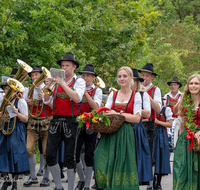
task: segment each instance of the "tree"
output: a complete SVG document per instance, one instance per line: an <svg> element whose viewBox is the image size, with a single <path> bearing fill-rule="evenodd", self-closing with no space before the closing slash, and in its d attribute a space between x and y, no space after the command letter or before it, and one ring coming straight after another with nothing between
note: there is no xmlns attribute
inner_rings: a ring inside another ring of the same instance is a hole
<svg viewBox="0 0 200 190"><path fill-rule="evenodd" d="M31 65L42 65L48 68L53 67L58 67L55 61L62 58L65 52L73 52L76 56L76 60L80 62L80 68L76 71L80 71L84 67L86 63L92 63L96 68L97 72L104 81L112 86L116 83L115 79L117 69L124 65L131 65L138 55L142 53L146 35L145 28L157 19L158 13L154 10L152 6L146 7L146 0L134 1L117 0L119 1L88 0L43 0L39 1L33 0L12 0L10 1L3 1L0 10L1 21L0 22L0 62L4 65L12 67L16 66L16 59L19 58Z"/></svg>

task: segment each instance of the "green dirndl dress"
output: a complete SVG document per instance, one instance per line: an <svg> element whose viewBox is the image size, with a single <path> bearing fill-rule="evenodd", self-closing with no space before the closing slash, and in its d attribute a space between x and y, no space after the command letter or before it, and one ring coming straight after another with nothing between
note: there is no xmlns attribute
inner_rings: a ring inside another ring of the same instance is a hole
<svg viewBox="0 0 200 190"><path fill-rule="evenodd" d="M188 152L188 147L190 144L191 140L186 139L187 131L184 129L182 133L180 135L177 142L174 155L173 172L173 190L200 190L200 152L196 152L192 150ZM195 132L200 131L200 127L198 127Z"/></svg>
<svg viewBox="0 0 200 190"><path fill-rule="evenodd" d="M136 162L135 145L135 139L133 129L131 123L124 122L119 129L115 133L111 134L103 134L99 143L96 149L94 157L95 167L95 173L97 184L99 189L114 190L139 190L139 186L137 170Z"/></svg>

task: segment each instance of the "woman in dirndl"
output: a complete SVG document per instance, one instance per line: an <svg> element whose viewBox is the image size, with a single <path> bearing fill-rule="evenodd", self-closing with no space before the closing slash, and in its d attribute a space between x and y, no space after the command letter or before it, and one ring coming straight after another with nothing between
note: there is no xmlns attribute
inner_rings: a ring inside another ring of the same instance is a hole
<svg viewBox="0 0 200 190"><path fill-rule="evenodd" d="M154 158L156 163L155 167L154 182L155 190L162 190L161 184L161 180L163 175L167 175L171 173L170 165L169 152L168 136L166 128L171 128L172 126L172 113L170 107L165 107L164 104L163 99L165 98L162 98L162 103L163 105L160 113L156 115L155 122L155 131L156 133L154 145Z"/></svg>
<svg viewBox="0 0 200 190"><path fill-rule="evenodd" d="M194 74L190 76L184 89L183 97L181 99L179 103L179 113L178 111L179 116L184 117L180 126L179 134L180 134L175 148L173 168L173 190L200 190L200 152L194 151L192 147L193 147L193 140L189 140L191 139L200 137L200 75ZM192 118L185 109L183 105L187 104L187 99L186 97L191 96L191 99L189 104L193 104L193 109L189 110L194 114ZM194 133L190 132L187 127L191 127L189 125L187 126L184 125L186 121L188 122L191 118L197 126Z"/></svg>
<svg viewBox="0 0 200 190"><path fill-rule="evenodd" d="M103 134L99 143L96 149L94 158L95 162L95 173L98 189L115 190L131 190L129 189L139 190L139 186L137 170L136 162L135 145L135 139L133 130L132 123L137 123L140 121L141 113L141 97L139 93L134 92L130 89L132 82L133 78L133 74L131 68L127 67L121 67L118 71L117 75L117 79L118 83L121 87L119 91L111 92L108 98L107 102L105 106L111 109L111 111L107 111L103 114L108 115L121 114L125 117L125 121L123 123L117 131L111 134Z"/></svg>
<svg viewBox="0 0 200 190"><path fill-rule="evenodd" d="M150 149L148 139L143 123L142 124L142 118L144 119L143 120L148 120L149 116L150 118L151 108L150 101L148 93L142 91L142 82L144 82L144 79L139 77L138 70L134 68L132 68L133 74L133 80L134 82L132 86L132 90L141 94L142 104L142 111L141 113L142 117L141 119L139 123L134 123L133 127L135 136L136 146L137 166L138 172L138 176L139 184L142 185L148 185L149 181L153 181L152 166Z"/></svg>
<svg viewBox="0 0 200 190"><path fill-rule="evenodd" d="M23 122L26 123L28 120L28 109L26 101L22 99L15 98L12 102L15 106L15 108L12 112L16 114L17 114L16 122L14 130L10 135L4 135L1 131L0 134L0 170L3 176L4 180L3 186L2 186L1 190L5 190L12 184L12 189L10 190L17 190L17 183L18 175L29 171L29 168L28 155L26 146L25 135L22 121ZM6 122L4 128L6 131L7 127L11 127L13 122L13 118L9 119L10 122ZM11 179L10 181L8 174L12 174L13 182L14 183L11 183ZM0 104L2 103L3 97L0 100ZM0 117L2 117L2 112L0 112Z"/></svg>

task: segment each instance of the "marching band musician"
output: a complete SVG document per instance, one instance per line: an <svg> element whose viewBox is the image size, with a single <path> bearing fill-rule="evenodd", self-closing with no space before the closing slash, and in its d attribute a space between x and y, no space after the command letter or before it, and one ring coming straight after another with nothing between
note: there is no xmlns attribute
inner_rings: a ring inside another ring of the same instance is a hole
<svg viewBox="0 0 200 190"><path fill-rule="evenodd" d="M171 90L171 91L164 96L164 104L166 107L170 107L173 114L172 118L173 116L173 118L177 118L178 115L173 112L173 108L176 103L178 102L178 100L180 97L182 93L179 91L179 87L180 89L182 85L177 77L172 77L174 78L170 81L166 83L170 86Z"/></svg>
<svg viewBox="0 0 200 190"><path fill-rule="evenodd" d="M148 141L148 138L142 121L141 119L139 123L134 123L134 127L133 127L135 135L136 143L137 160L138 176L139 184L142 185L147 185L151 180L152 182L153 178L151 163L151 156L150 149ZM134 82L132 86L132 90L135 92L139 92L141 96L142 104L142 112L141 110L142 117L147 119L150 117L151 109L150 99L148 93L142 91L142 84L144 81L144 79L139 77L138 70L134 68L132 68L133 74L133 80Z"/></svg>
<svg viewBox="0 0 200 190"><path fill-rule="evenodd" d="M76 118L79 114L79 103L82 99L85 92L85 82L82 78L78 78L74 72L75 69L79 67L79 63L75 60L75 56L71 53L67 52L61 60L57 61L57 64L61 66L61 69L65 70L65 78L63 79L57 76L55 77L55 81L57 84L54 89L52 96L44 95L44 101L46 104L53 101L53 118L50 124L47 142L47 147L46 151L47 159L47 163L49 167L53 177L56 186L54 190L64 190L61 183L60 168L56 159L57 150L62 140L64 140L65 144L65 160L67 168L68 182L68 190L74 190L74 186L76 173L76 165L75 156L76 146L78 127L78 122L76 122Z"/></svg>
<svg viewBox="0 0 200 190"><path fill-rule="evenodd" d="M98 133L90 130L86 130L86 125L84 125L80 131L79 135L78 136L76 152L77 172L79 176L80 180L77 185L75 189L76 190L82 190L84 187L84 190L89 190L92 175L94 162L94 152L95 150L97 137ZM80 114L82 114L85 112L91 112L91 110L95 110L99 108L101 106L102 100L102 90L94 85L93 80L98 76L94 71L94 66L91 64L87 64L79 74L81 74L86 83L86 90L83 97L81 106L80 110ZM81 149L84 143L85 143L85 161L86 165L85 172L85 178L84 175L83 168L81 163L80 160Z"/></svg>
<svg viewBox="0 0 200 190"><path fill-rule="evenodd" d="M37 184L38 180L36 176L36 170L35 172L36 162L35 155L36 145L39 140L40 139L42 143L42 147L44 159L46 160L46 146L48 133L48 129L52 113L51 106L52 108L52 103L49 104L45 106L44 106L41 112L41 113L38 117L34 118L31 116L30 117L28 124L27 131L27 149L29 158L30 176L29 178L23 185L27 187L31 186L33 184ZM35 103L32 96L28 98L28 93L30 89L31 88L26 88L23 97L26 101L30 111L32 108L32 111L31 115L36 115L37 115L37 111L41 109L41 104L43 97L43 96L42 92L38 93L38 97L40 100L39 102L38 99ZM35 81L42 73L43 72L41 67L39 66L34 66L33 70L28 74L31 76L32 81ZM45 171L43 179L41 183L40 182L40 187L45 187L50 185L49 178L49 168L45 166ZM42 90L45 86L46 85L42 82L41 82L38 87ZM46 165L46 161L44 161L44 165Z"/></svg>
<svg viewBox="0 0 200 190"><path fill-rule="evenodd" d="M17 114L16 123L13 132L9 135L4 135L1 131L0 134L0 148L1 152L0 157L0 170L4 178L4 182L2 187L1 190L5 190L12 184L12 189L10 190L17 190L17 185L18 175L25 173L29 171L29 167L28 156L26 145L25 136L23 125L23 121L25 124L28 120L28 109L26 101L23 99L19 99L16 95L11 102L12 103L13 103L15 107L11 112ZM13 118L8 117L10 118L6 122L4 127L8 126L8 122L9 124L9 128L13 123ZM6 85L2 86L5 92L6 93L9 88L8 84L4 84ZM13 181L13 185L11 182L9 179L8 173L12 174ZM1 97L0 101L0 105L2 103L3 97ZM2 117L2 112L0 112L0 117Z"/></svg>
<svg viewBox="0 0 200 190"><path fill-rule="evenodd" d="M153 70L153 64L151 63L146 63L146 65L140 70L137 71L141 72L141 78L145 79L144 80L144 85L149 96L151 105L151 115L147 122L145 118L141 118L143 119L143 124L145 128L147 135L150 147L151 154L152 160L152 168L153 174L154 176L155 165L155 161L153 158L154 143L155 135L155 123L156 113L159 113L161 108L162 103L161 102L161 93L160 89L152 84L151 80L157 75ZM152 190L153 188L153 181L151 181L148 186L147 189L148 190Z"/></svg>

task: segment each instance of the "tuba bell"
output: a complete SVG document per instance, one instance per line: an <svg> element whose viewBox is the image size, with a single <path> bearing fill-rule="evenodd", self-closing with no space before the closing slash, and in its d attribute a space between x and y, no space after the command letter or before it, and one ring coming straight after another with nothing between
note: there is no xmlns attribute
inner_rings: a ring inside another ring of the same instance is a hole
<svg viewBox="0 0 200 190"><path fill-rule="evenodd" d="M14 98L16 93L19 92L24 92L24 85L23 87L22 83L15 79L11 78L10 77L7 81L7 82L10 87L7 92L6 94L5 94L0 107L0 112L2 112L2 117L0 119L0 128L1 132L5 135L10 135L13 131L15 127L16 119L16 117L13 118L13 123L11 129L9 126L10 118L8 113L6 113L6 109L8 105L11 105L13 107L15 106L11 103ZM6 121L7 123L8 121L7 129L4 129Z"/></svg>
<svg viewBox="0 0 200 190"><path fill-rule="evenodd" d="M105 84L103 80L99 77L97 77L99 76L95 77L94 81L94 85L101 88L105 88Z"/></svg>
<svg viewBox="0 0 200 190"><path fill-rule="evenodd" d="M51 77L50 71L44 67L42 67L42 71L43 71L41 75L34 81L33 82L30 88L28 93L28 97L32 97L34 90L34 88L39 86L39 84L45 80L47 78ZM32 118L36 118L41 114L44 104L44 103L38 100L32 99L32 105L30 106L29 107L29 114ZM38 106L37 107L36 112L35 114L32 113L33 109L33 105ZM38 107L41 102L41 107L39 111L38 108Z"/></svg>

